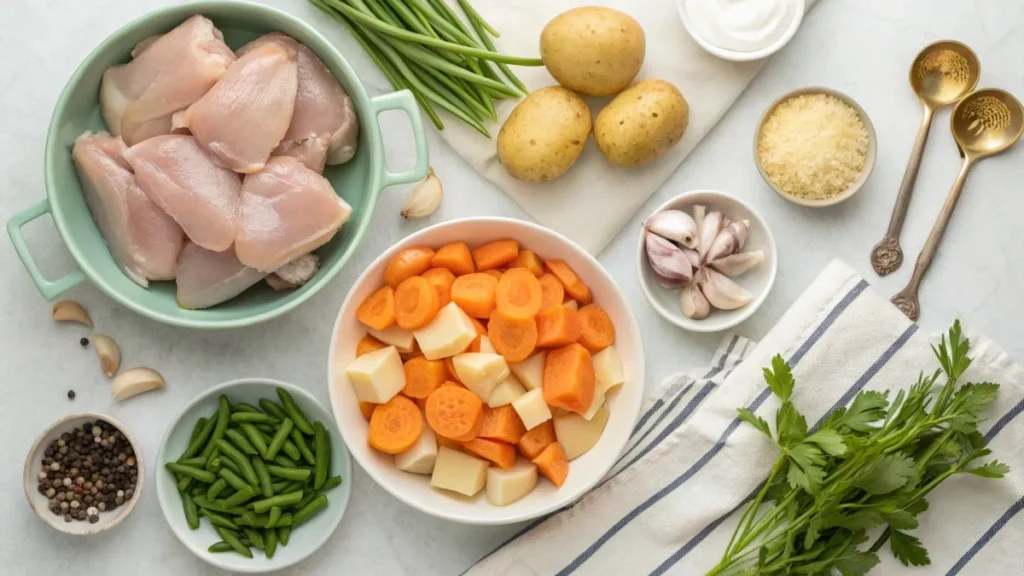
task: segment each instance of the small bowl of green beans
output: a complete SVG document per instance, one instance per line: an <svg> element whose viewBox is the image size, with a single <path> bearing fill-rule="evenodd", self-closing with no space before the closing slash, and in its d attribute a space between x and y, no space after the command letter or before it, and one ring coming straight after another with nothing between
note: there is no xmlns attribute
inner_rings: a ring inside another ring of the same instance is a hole
<svg viewBox="0 0 1024 576"><path fill-rule="evenodd" d="M241 379L218 385L198 396L177 415L165 434L157 456L156 489L162 511L173 532L191 552L216 567L235 572L254 573L278 570L302 561L324 544L340 523L351 493L351 460L332 416L311 394L293 385L268 379Z"/></svg>

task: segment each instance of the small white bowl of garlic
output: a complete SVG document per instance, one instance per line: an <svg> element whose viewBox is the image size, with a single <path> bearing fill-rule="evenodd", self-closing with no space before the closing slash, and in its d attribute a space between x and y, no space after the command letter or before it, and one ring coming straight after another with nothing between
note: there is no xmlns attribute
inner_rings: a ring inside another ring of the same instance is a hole
<svg viewBox="0 0 1024 576"><path fill-rule="evenodd" d="M658 313L681 328L697 332L716 332L731 328L746 320L760 307L774 284L778 265L775 239L763 218L748 204L733 196L718 191L703 190L687 192L671 199L659 207L644 221L637 248L637 268L640 285L647 300Z"/></svg>

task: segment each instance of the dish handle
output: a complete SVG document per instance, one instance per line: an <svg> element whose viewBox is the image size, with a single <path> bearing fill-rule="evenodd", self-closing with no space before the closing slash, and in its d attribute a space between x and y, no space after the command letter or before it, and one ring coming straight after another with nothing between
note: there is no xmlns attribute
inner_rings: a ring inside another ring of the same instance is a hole
<svg viewBox="0 0 1024 576"><path fill-rule="evenodd" d="M55 298L83 281L85 277L80 269L76 269L59 279L52 281L48 280L41 272L30 254L21 229L29 222L50 212L49 199L44 199L36 204L14 215L7 223L7 230L17 254L25 267L38 290L46 300L51 300Z"/></svg>
<svg viewBox="0 0 1024 576"><path fill-rule="evenodd" d="M374 116L374 121L379 122L379 116L382 112L390 110L402 110L408 115L411 123L416 150L416 165L408 171L397 173L390 172L385 165L382 181L382 187L412 183L421 180L427 176L429 167L429 158L425 133L418 105L409 89L395 92L374 97L370 101L371 110Z"/></svg>

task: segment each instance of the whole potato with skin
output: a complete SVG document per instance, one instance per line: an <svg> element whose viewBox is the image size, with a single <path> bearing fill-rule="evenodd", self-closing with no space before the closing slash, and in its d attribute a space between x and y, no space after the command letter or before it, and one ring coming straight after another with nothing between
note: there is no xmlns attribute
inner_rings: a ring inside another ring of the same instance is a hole
<svg viewBox="0 0 1024 576"><path fill-rule="evenodd" d="M604 96L616 94L628 86L639 72L645 57L645 34L637 21L625 13L609 8L591 6L572 9L552 19L542 31L540 45L541 57L550 74L562 85L579 93L596 96Z"/></svg>
<svg viewBox="0 0 1024 576"><path fill-rule="evenodd" d="M653 79L639 82L618 95L599 113L594 123L594 134L597 147L609 162L617 166L630 167L643 165L661 156L681 140L688 125L689 107L684 97L676 87L666 81Z"/></svg>
<svg viewBox="0 0 1024 576"><path fill-rule="evenodd" d="M518 104L500 129L497 140L498 159L510 175L517 179L530 182L546 182L558 177L570 168L581 155L592 128L592 121L589 109L581 97L575 93L559 86L552 86L535 91Z"/></svg>

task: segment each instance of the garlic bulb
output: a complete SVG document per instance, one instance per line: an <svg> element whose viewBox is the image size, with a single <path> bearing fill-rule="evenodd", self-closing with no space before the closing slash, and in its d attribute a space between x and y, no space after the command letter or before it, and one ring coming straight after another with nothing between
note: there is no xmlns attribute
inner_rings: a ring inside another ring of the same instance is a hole
<svg viewBox="0 0 1024 576"><path fill-rule="evenodd" d="M717 237L721 231L724 217L722 213L715 211L707 214L703 219L700 234L698 252L703 262L707 254Z"/></svg>
<svg viewBox="0 0 1024 576"><path fill-rule="evenodd" d="M707 317L710 313L710 304L698 285L693 282L683 287L680 298L680 304L683 314L692 319L702 319Z"/></svg>
<svg viewBox="0 0 1024 576"><path fill-rule="evenodd" d="M689 260L680 248L669 241L653 233L646 233L646 249L648 261L654 274L660 283L667 288L678 288L690 282L693 274L693 270Z"/></svg>
<svg viewBox="0 0 1024 576"><path fill-rule="evenodd" d="M764 251L758 251L734 254L711 261L710 266L725 275L731 277L737 276L749 270L764 261Z"/></svg>
<svg viewBox="0 0 1024 576"><path fill-rule="evenodd" d="M716 308L723 310L732 310L746 305L752 298L751 293L734 282L724 275L711 268L704 268L698 274L696 279L709 303Z"/></svg>
<svg viewBox="0 0 1024 576"><path fill-rule="evenodd" d="M431 168L426 178L415 186L406 199L401 210L401 216L406 219L416 219L428 216L438 208L442 200L443 190L441 183Z"/></svg>
<svg viewBox="0 0 1024 576"><path fill-rule="evenodd" d="M680 210L667 210L653 215L643 224L647 231L691 249L697 247L698 237L698 230L696 224L690 215Z"/></svg>

